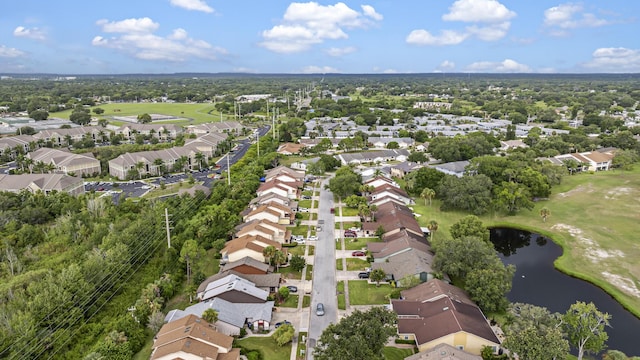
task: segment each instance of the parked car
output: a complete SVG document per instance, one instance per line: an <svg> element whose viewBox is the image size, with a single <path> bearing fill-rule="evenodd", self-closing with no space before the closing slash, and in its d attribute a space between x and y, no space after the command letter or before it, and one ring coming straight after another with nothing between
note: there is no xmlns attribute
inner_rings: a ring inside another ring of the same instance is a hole
<svg viewBox="0 0 640 360"><path fill-rule="evenodd" d="M298 290L297 286L292 285L288 285L287 288L288 288L290 293L297 293L298 291Z"/></svg>
<svg viewBox="0 0 640 360"><path fill-rule="evenodd" d="M344 237L349 238L355 238L358 236L355 233L351 232L345 232Z"/></svg>
<svg viewBox="0 0 640 360"><path fill-rule="evenodd" d="M358 275L359 278L362 279L368 279L369 277L369 273L367 272L360 272Z"/></svg>
<svg viewBox="0 0 640 360"><path fill-rule="evenodd" d="M298 212L309 212L309 209L307 208L302 207L298 207Z"/></svg>
<svg viewBox="0 0 640 360"><path fill-rule="evenodd" d="M318 239L318 237L314 235L310 236L309 236L308 240L311 241L317 241Z"/></svg>
<svg viewBox="0 0 640 360"><path fill-rule="evenodd" d="M348 230L344 230L345 235L350 234L355 236L356 234L357 233L353 230L347 229Z"/></svg>
<svg viewBox="0 0 640 360"><path fill-rule="evenodd" d="M353 251L352 254L352 256L363 257L361 256L366 256L366 253L363 251Z"/></svg>
<svg viewBox="0 0 640 360"><path fill-rule="evenodd" d="M297 243L298 244L302 245L305 244L305 239L294 239L293 241Z"/></svg>
<svg viewBox="0 0 640 360"><path fill-rule="evenodd" d="M331 214L334 214L335 212L335 208L331 208L330 211Z"/></svg>
<svg viewBox="0 0 640 360"><path fill-rule="evenodd" d="M293 323L289 322L291 321L285 320L281 322L277 322L275 325L275 327L276 329L283 325L287 325L286 324L290 325Z"/></svg>
<svg viewBox="0 0 640 360"><path fill-rule="evenodd" d="M324 305L322 303L318 303L316 309L316 315L319 316L323 316L325 314Z"/></svg>
<svg viewBox="0 0 640 360"><path fill-rule="evenodd" d="M311 196L305 195L304 196L303 194L302 199L306 200L310 200L311 198Z"/></svg>

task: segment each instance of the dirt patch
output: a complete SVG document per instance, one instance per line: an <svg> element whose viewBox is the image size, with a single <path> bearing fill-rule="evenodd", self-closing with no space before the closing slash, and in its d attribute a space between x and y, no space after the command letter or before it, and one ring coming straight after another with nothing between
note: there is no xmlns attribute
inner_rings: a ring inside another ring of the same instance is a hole
<svg viewBox="0 0 640 360"><path fill-rule="evenodd" d="M567 231L570 235L578 241L580 245L584 247L584 256L594 263L599 263L601 260L625 256L624 252L617 250L610 250L608 251L603 249L593 240L584 236L583 231L577 227L565 224L557 224L551 227L553 229L563 231Z"/></svg>
<svg viewBox="0 0 640 360"><path fill-rule="evenodd" d="M606 272L602 272L602 275L611 283L618 288L631 295L635 297L640 297L640 289L637 288L633 280L625 278L619 275L613 274Z"/></svg>
<svg viewBox="0 0 640 360"><path fill-rule="evenodd" d="M606 199L614 199L620 196L627 196L633 193L634 189L626 187L618 187L613 189L612 189L606 193L605 198Z"/></svg>
<svg viewBox="0 0 640 360"><path fill-rule="evenodd" d="M563 193L559 193L556 195L562 198L570 196L574 194L581 193L585 193L583 192L590 193L594 191L590 183L585 186L581 185L575 188Z"/></svg>

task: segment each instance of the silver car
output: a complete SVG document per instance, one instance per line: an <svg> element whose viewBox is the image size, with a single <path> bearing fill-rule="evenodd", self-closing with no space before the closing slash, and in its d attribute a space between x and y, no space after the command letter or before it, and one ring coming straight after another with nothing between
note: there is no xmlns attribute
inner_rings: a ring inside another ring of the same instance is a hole
<svg viewBox="0 0 640 360"><path fill-rule="evenodd" d="M323 316L325 313L324 309L324 305L322 303L318 303L316 309L316 315L319 316Z"/></svg>

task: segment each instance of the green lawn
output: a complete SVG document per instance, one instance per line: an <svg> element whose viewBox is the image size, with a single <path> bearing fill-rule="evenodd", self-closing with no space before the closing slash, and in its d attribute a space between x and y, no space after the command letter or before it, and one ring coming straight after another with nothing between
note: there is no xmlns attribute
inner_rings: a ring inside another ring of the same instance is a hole
<svg viewBox="0 0 640 360"><path fill-rule="evenodd" d="M276 360L289 360L291 353L291 345L290 343L284 346L278 346L275 342L272 337L249 337L235 341L237 345L247 350L257 350L261 352L263 359Z"/></svg>
<svg viewBox="0 0 640 360"><path fill-rule="evenodd" d="M313 265L308 265L306 266L306 270L305 279L308 280L312 280L313 276Z"/></svg>
<svg viewBox="0 0 640 360"><path fill-rule="evenodd" d="M294 255L298 255L303 256L305 252L305 245L301 245L297 244L296 246L290 247L286 247L287 251L291 254Z"/></svg>
<svg viewBox="0 0 640 360"><path fill-rule="evenodd" d="M561 185L552 188L553 193L549 200L537 202L533 211L524 210L514 216L506 216L499 214L488 214L481 217L485 225L492 227L509 226L539 233L550 237L564 249L563 255L555 262L556 267L570 275L592 282L612 295L628 309L640 317L640 264L637 260L640 256L640 239L637 235L640 206L640 202L635 200L640 196L640 166L636 166L635 170L622 172L617 170L592 174L586 173L564 177ZM420 225L425 226L432 218L438 222L439 228L434 237L449 236L448 231L451 225L466 214L459 212L444 212L439 210L439 201L434 201L432 206L424 206L422 201L417 201L414 211L423 215L418 218ZM547 207L552 213L545 223L539 215L541 207Z"/></svg>
<svg viewBox="0 0 640 360"><path fill-rule="evenodd" d="M391 285L383 284L378 287L374 284L370 284L365 280L360 280L356 281L348 281L349 301L351 305L380 305L389 303L388 296L394 289Z"/></svg>
<svg viewBox="0 0 640 360"><path fill-rule="evenodd" d="M360 270L365 271L363 270L371 264L365 260L357 258L347 258L346 261L347 267L347 271L356 271Z"/></svg>
<svg viewBox="0 0 640 360"><path fill-rule="evenodd" d="M283 302L278 305L282 307L293 308L297 308L299 296L294 294L290 294L288 298Z"/></svg>
<svg viewBox="0 0 640 360"><path fill-rule="evenodd" d="M302 195L309 196L313 196L313 191L311 190L306 190L302 192Z"/></svg>
<svg viewBox="0 0 640 360"><path fill-rule="evenodd" d="M292 267L286 267L282 268L282 267L278 269L277 273L281 273L282 274L282 278L287 279L295 279L300 280L301 278L301 272L297 272L290 268Z"/></svg>
<svg viewBox="0 0 640 360"><path fill-rule="evenodd" d="M304 295L303 300L303 302L302 307L305 308L310 306L311 301L311 297L308 295Z"/></svg>
<svg viewBox="0 0 640 360"><path fill-rule="evenodd" d="M291 231L293 236L294 235L301 235L306 237L308 230L308 225L298 225L300 226L288 227Z"/></svg>
<svg viewBox="0 0 640 360"><path fill-rule="evenodd" d="M336 270L341 271L343 270L343 259L336 259Z"/></svg>
<svg viewBox="0 0 640 360"><path fill-rule="evenodd" d="M339 281L337 284L337 294L338 309L343 310L347 309L346 308L346 302L344 290L344 281Z"/></svg>
<svg viewBox="0 0 640 360"><path fill-rule="evenodd" d="M300 215L300 219L303 220L310 220L310 215L311 215L310 213L303 212L299 213Z"/></svg>
<svg viewBox="0 0 640 360"><path fill-rule="evenodd" d="M370 242L378 242L382 241L378 238L373 237L375 238L345 238L345 244L346 250L361 250L364 248L366 248L366 244Z"/></svg>
<svg viewBox="0 0 640 360"><path fill-rule="evenodd" d="M309 245L308 246L308 254L309 256L313 256L315 252L315 246Z"/></svg>
<svg viewBox="0 0 640 360"><path fill-rule="evenodd" d="M189 103L113 103L111 104L103 104L96 106L106 110L100 117L110 120L112 116L124 116L137 115L146 113L151 114L175 115L179 119L159 122L156 123L167 123L185 125L202 123L220 121L220 113L216 110L212 104L199 103L195 104ZM68 119L72 111L70 110L53 113L50 116ZM223 115L223 121L232 120L232 116ZM123 122L113 121L114 124L120 124ZM113 111L118 108L120 111Z"/></svg>
<svg viewBox="0 0 640 360"><path fill-rule="evenodd" d="M384 357L387 360L402 360L407 357L414 354L414 349L410 348L384 347L383 351Z"/></svg>
<svg viewBox="0 0 640 360"><path fill-rule="evenodd" d="M299 200L298 203L298 207L306 208L311 209L312 205L312 200Z"/></svg>
<svg viewBox="0 0 640 360"><path fill-rule="evenodd" d="M346 207L342 207L342 216L358 216L358 209L349 208L345 206ZM339 214L336 208L336 215L340 215Z"/></svg>

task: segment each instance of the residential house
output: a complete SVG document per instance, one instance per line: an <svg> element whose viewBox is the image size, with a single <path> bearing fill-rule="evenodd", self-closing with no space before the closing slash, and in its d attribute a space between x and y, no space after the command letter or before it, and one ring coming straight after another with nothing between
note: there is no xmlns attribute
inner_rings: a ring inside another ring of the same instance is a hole
<svg viewBox="0 0 640 360"><path fill-rule="evenodd" d="M265 172L265 182L269 182L273 180L278 180L282 182L303 183L305 174L303 172L297 171L285 166L279 166Z"/></svg>
<svg viewBox="0 0 640 360"><path fill-rule="evenodd" d="M55 166L55 171L69 175L82 176L94 176L101 173L100 161L96 159L91 153L77 154L56 149L46 148L41 148L26 155L26 157L32 160L33 164L29 167L33 168L39 163Z"/></svg>
<svg viewBox="0 0 640 360"><path fill-rule="evenodd" d="M424 238L424 237L410 232L405 229L383 238L383 242L373 242L367 243L367 249L373 257L375 263L383 263L400 254L414 250L414 249L425 254L424 257L432 257L430 246Z"/></svg>
<svg viewBox="0 0 640 360"><path fill-rule="evenodd" d="M225 271L211 276L200 284L196 292L198 298L201 299L204 295L209 284L224 278L229 275L233 275L244 279L254 284L254 286L269 293L275 293L279 288L282 281L280 273L256 274L246 274L233 270Z"/></svg>
<svg viewBox="0 0 640 360"><path fill-rule="evenodd" d="M279 242L268 239L258 235L244 235L244 236L228 241L221 252L222 258L221 262L234 262L248 256L262 262L267 262L263 254L264 249L269 246L273 246L278 250L282 250L282 246Z"/></svg>
<svg viewBox="0 0 640 360"><path fill-rule="evenodd" d="M514 140L500 141L501 147L500 145L500 150L505 151L513 149L524 148L528 148L528 145L523 142L523 140L517 139L518 140Z"/></svg>
<svg viewBox="0 0 640 360"><path fill-rule="evenodd" d="M385 184L375 188L370 194L370 201L374 202L379 199L386 197L392 197L406 205L412 204L413 200L405 191L398 187L387 184Z"/></svg>
<svg viewBox="0 0 640 360"><path fill-rule="evenodd" d="M221 333L215 330L212 325L195 315L189 315L182 318L165 324L154 338L154 342L152 347L151 360L172 360L176 359L189 360L240 360L240 348L232 348L233 342L233 337Z"/></svg>
<svg viewBox="0 0 640 360"><path fill-rule="evenodd" d="M297 208L297 202L293 201L293 200L283 196L281 196L276 193L267 193L255 198L250 201L250 206L255 206L263 204L272 203L277 203L286 207L290 209L294 209Z"/></svg>
<svg viewBox="0 0 640 360"><path fill-rule="evenodd" d="M172 148L154 151L146 151L122 154L116 158L109 161L109 171L110 175L122 180L132 177L134 173L139 177L150 175L160 175L166 172L175 171L181 171L184 169L193 169L197 163L198 153L192 149L185 147L174 147Z"/></svg>
<svg viewBox="0 0 640 360"><path fill-rule="evenodd" d="M275 202L273 203L263 204L258 206L254 208L247 214L243 217L243 221L247 222L254 220L268 220L275 223L283 225L291 225L294 221L294 215L293 211L289 208Z"/></svg>
<svg viewBox="0 0 640 360"><path fill-rule="evenodd" d="M573 153L560 155L553 157L561 163L570 159L574 160L581 164L581 171L606 171L612 168L612 164L615 153L615 149L604 152L596 151L589 152Z"/></svg>
<svg viewBox="0 0 640 360"><path fill-rule="evenodd" d="M499 350L501 343L482 312L462 290L452 290L451 286L437 279L432 279L411 289L401 292L402 300L392 300L391 304L392 308L398 315L398 337L403 340L414 340L420 351L424 351L443 343L479 356L484 346L490 346L496 354Z"/></svg>
<svg viewBox="0 0 640 360"><path fill-rule="evenodd" d="M267 299L269 292L256 287L255 284L238 275L226 274L226 275L207 284L204 290L198 293L198 299L201 301L206 301L215 298L220 298L230 302L239 303L264 303Z"/></svg>
<svg viewBox="0 0 640 360"><path fill-rule="evenodd" d="M259 236L280 243L288 243L291 233L291 231L284 226L275 222L265 219L255 219L236 226L236 235L238 238L246 236Z"/></svg>
<svg viewBox="0 0 640 360"><path fill-rule="evenodd" d="M100 126L82 126L78 127L75 127L63 129L45 129L33 135L34 138L43 142L48 143L52 146L67 146L77 141L82 141L85 137L89 137L94 141L102 142L109 139L110 133L108 130Z"/></svg>
<svg viewBox="0 0 640 360"><path fill-rule="evenodd" d="M240 330L247 325L255 330L264 329L269 329L272 317L272 313L274 306L274 301L266 301L262 303L236 303L225 300L221 298L215 298L212 300L198 303L188 307L184 310L172 310L165 316L165 321L170 323L190 315L200 316L208 309L215 309L218 313L218 320L215 324L217 331L230 336L236 336L240 334Z"/></svg>
<svg viewBox="0 0 640 360"><path fill-rule="evenodd" d="M21 153L27 153L33 150L36 150L39 146L36 138L31 135L18 135L14 136L0 137L0 155L7 154L12 160L16 156L18 151Z"/></svg>
<svg viewBox="0 0 640 360"><path fill-rule="evenodd" d="M24 190L34 193L40 192L48 194L54 191L59 192L65 192L75 196L80 195L85 193L84 182L82 178L61 174L32 174L10 175L0 174L0 191L6 191L15 193L19 193Z"/></svg>
<svg viewBox="0 0 640 360"><path fill-rule="evenodd" d="M375 222L363 222L363 229L367 237L375 236L377 229L381 226L384 230L384 236L390 236L405 229L415 235L422 236L424 235L418 223L414 217L411 209L404 205L400 205L394 202L386 202L378 207L378 208L374 215L375 218Z"/></svg>
<svg viewBox="0 0 640 360"><path fill-rule="evenodd" d="M228 135L223 133L211 133L199 137L194 139L186 139L184 147L190 149L194 152L199 153L205 155L205 160L212 158L215 154L218 148L219 144L225 141Z"/></svg>
<svg viewBox="0 0 640 360"><path fill-rule="evenodd" d="M270 265L258 260L248 256L246 256L238 260L232 262L228 262L220 265L220 272L225 272L232 271L243 274L265 274L269 273L273 269Z"/></svg>
<svg viewBox="0 0 640 360"><path fill-rule="evenodd" d="M430 251L424 251L417 248L422 248L422 243L416 243L420 245L414 246L409 245L406 251L401 250L390 256L386 254L394 251L389 248L402 245L401 241L397 240L392 245L390 242L386 248L374 255L378 255L377 260L387 257L384 262L375 261L371 266L372 269L382 269L387 276L388 279L396 282L397 286L402 287L410 286L418 282L425 282L434 278L434 271L432 267L433 259L434 254Z"/></svg>
<svg viewBox="0 0 640 360"><path fill-rule="evenodd" d="M415 142L412 138L397 138L393 137L389 138L377 137L369 137L367 141L373 148L380 149L385 149L388 147L389 143L394 142L398 144L400 149L407 149L413 146Z"/></svg>
<svg viewBox="0 0 640 360"><path fill-rule="evenodd" d="M257 197L270 193L274 193L286 197L290 199L295 199L299 197L299 188L302 187L302 183L298 182L286 182L276 179L272 179L274 180L263 182L259 187L257 191Z"/></svg>
<svg viewBox="0 0 640 360"><path fill-rule="evenodd" d="M222 121L218 122L215 122L196 125L188 126L186 132L190 134L195 134L199 136L201 135L213 133L241 134L245 127L240 123L236 121Z"/></svg>
<svg viewBox="0 0 640 360"><path fill-rule="evenodd" d="M446 174L461 177L465 174L465 168L469 165L469 161L460 161L438 164L430 165L435 169Z"/></svg>
<svg viewBox="0 0 640 360"><path fill-rule="evenodd" d="M412 162L402 162L402 163L395 165L391 167L391 175L394 177L403 178L408 174L421 168L425 166L423 165L418 163Z"/></svg>
<svg viewBox="0 0 640 360"><path fill-rule="evenodd" d="M390 178L383 176L377 176L373 178L368 180L363 183L364 185L374 187L372 188L377 188L384 185L389 185L397 187L399 187L400 186L396 183Z"/></svg>
<svg viewBox="0 0 640 360"><path fill-rule="evenodd" d="M164 141L167 141L175 138L183 133L182 127L174 124L151 124L130 123L123 125L114 132L121 135L122 135L124 139L134 141L137 134L150 135Z"/></svg>
<svg viewBox="0 0 640 360"><path fill-rule="evenodd" d="M279 154L286 155L290 155L299 154L301 149L305 146L304 145L295 143L286 143L281 145L280 145L277 150L278 155Z"/></svg>
<svg viewBox="0 0 640 360"><path fill-rule="evenodd" d="M456 347L454 347L445 343L441 343L433 347L434 348L427 349L418 353L405 358L404 360L482 360L482 357L478 355L474 355L467 352Z"/></svg>

